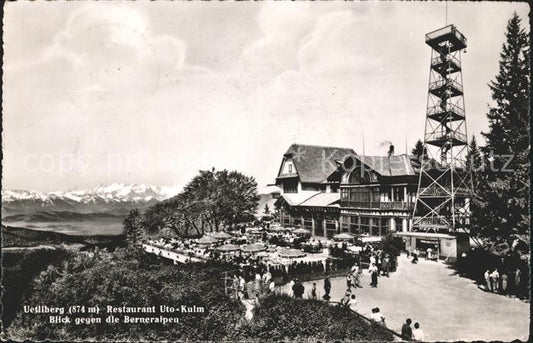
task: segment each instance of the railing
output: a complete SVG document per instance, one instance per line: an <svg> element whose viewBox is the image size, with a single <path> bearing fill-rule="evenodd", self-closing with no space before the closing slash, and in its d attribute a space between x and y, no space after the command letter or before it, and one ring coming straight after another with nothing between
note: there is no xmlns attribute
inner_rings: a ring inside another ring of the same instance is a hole
<svg viewBox="0 0 533 343"><path fill-rule="evenodd" d="M457 105L448 103L443 107L439 105L434 106L429 108L428 111L428 115L433 115L439 113L448 112L452 112L460 116L464 116L465 113L463 109Z"/></svg>
<svg viewBox="0 0 533 343"><path fill-rule="evenodd" d="M450 79L442 79L430 83L429 85L429 89L431 90L435 90L443 87L450 88L452 87L456 89L462 93L463 92L463 88L461 84L458 81Z"/></svg>
<svg viewBox="0 0 533 343"><path fill-rule="evenodd" d="M438 56L432 59L431 62L431 66L433 66L444 63L449 62L451 62L458 66L460 69L461 67L461 61L457 58L454 56L450 55L447 55L443 56Z"/></svg>
<svg viewBox="0 0 533 343"><path fill-rule="evenodd" d="M356 208L380 209L401 210L406 210L412 208L412 204L405 202L401 201L385 202L371 202L349 201L341 201L341 207Z"/></svg>
<svg viewBox="0 0 533 343"><path fill-rule="evenodd" d="M426 142L431 141L443 141L456 140L460 142L466 143L467 141L466 135L460 132L456 131L452 131L448 132L434 132L427 134L425 138Z"/></svg>
<svg viewBox="0 0 533 343"><path fill-rule="evenodd" d="M466 37L458 31L454 25L449 25L445 27L431 32L426 34L425 36L426 40L426 43L434 39L447 34L453 34L455 37L466 45L467 41Z"/></svg>
<svg viewBox="0 0 533 343"><path fill-rule="evenodd" d="M401 210L405 210L410 209L414 206L410 203L401 201L396 201L392 202L381 202L381 209L390 209L394 210L396 209Z"/></svg>

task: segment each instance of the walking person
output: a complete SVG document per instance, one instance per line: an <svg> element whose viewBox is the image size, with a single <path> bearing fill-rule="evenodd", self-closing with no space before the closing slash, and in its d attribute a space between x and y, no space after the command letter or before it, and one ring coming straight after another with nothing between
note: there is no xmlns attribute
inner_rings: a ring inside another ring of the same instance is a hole
<svg viewBox="0 0 533 343"><path fill-rule="evenodd" d="M347 274L346 279L347 288L350 289L351 289L352 285L352 274L348 273L350 274Z"/></svg>
<svg viewBox="0 0 533 343"><path fill-rule="evenodd" d="M413 334L411 326L412 321L409 317L404 324L402 325L401 334L403 340L408 341L412 340L412 336Z"/></svg>
<svg viewBox="0 0 533 343"><path fill-rule="evenodd" d="M424 333L422 329L421 330L420 325L417 321L414 325L414 329L412 333L412 339L415 341L424 341Z"/></svg>
<svg viewBox="0 0 533 343"><path fill-rule="evenodd" d="M326 276L326 278L324 280L324 289L325 293L323 297L325 299L323 300L329 301L330 298L331 284L330 280L328 276Z"/></svg>
<svg viewBox="0 0 533 343"><path fill-rule="evenodd" d="M358 265L354 265L353 269L352 267L353 273L353 285L356 287L362 288L361 284L360 283L360 277L361 271Z"/></svg>

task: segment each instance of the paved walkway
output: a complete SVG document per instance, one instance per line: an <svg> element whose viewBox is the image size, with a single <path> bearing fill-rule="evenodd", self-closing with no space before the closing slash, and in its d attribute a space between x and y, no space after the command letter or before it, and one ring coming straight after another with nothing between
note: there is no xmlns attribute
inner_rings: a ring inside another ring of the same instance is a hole
<svg viewBox="0 0 533 343"><path fill-rule="evenodd" d="M399 265L398 270L389 277L379 277L378 289L369 287L370 277L367 270L362 273L361 282L363 287L356 290L357 304L353 309L366 316L370 316L372 307L379 307L386 320L387 326L400 333L403 322L409 317L415 322L419 322L425 334L425 341L452 341L493 340L510 341L516 339L527 340L529 333L529 304L517 299L481 291L472 280L454 275L454 270L442 263L422 260L417 264L412 264L406 256L402 255L398 261ZM332 278L331 301L339 301L346 290L346 278ZM317 280L318 297L323 296L323 280ZM313 281L304 283L306 294L310 291ZM284 286L281 291L288 292L288 287Z"/></svg>

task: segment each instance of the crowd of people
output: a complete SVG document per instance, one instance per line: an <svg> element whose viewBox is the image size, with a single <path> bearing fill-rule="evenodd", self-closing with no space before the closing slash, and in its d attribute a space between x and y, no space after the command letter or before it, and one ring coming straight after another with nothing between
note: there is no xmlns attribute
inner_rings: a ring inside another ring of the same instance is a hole
<svg viewBox="0 0 533 343"><path fill-rule="evenodd" d="M498 267L493 269L487 269L484 274L485 284L485 290L490 292L502 294L506 295L513 292L513 288L517 290L520 286L522 281L521 272L520 268L517 268L513 271L505 271L500 274Z"/></svg>

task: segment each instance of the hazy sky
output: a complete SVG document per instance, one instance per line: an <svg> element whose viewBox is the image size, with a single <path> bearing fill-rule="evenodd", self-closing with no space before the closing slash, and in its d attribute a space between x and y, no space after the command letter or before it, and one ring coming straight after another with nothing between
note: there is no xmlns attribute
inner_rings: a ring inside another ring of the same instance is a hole
<svg viewBox="0 0 533 343"><path fill-rule="evenodd" d="M321 3L119 2L20 2L4 3L4 107L3 118L4 188L34 189L44 191L83 188L115 182L178 185L186 183L198 170L212 167L238 170L256 177L260 185L273 182L283 154L292 142L349 147L361 154L364 133L366 154L385 154L388 147L380 143L391 140L399 153L405 152L405 139L410 150L418 138L423 136L430 54L430 49L424 42L424 34L445 25L445 2L325 2ZM523 27L528 25L528 6L520 3L456 2L448 4L448 24L453 23L468 39L467 53L463 55L463 72L468 131L477 135L487 127L485 114L491 97L487 84L496 75L507 22L515 10L523 19Z"/></svg>

